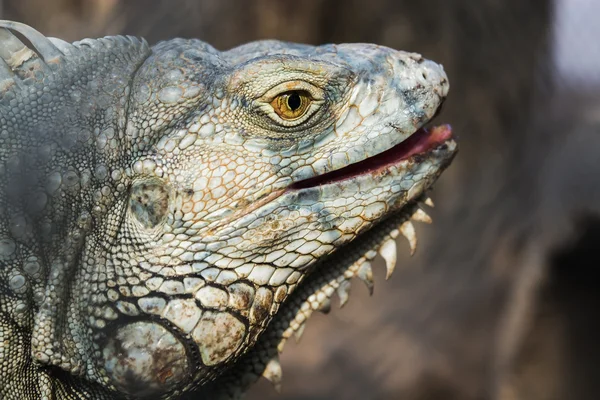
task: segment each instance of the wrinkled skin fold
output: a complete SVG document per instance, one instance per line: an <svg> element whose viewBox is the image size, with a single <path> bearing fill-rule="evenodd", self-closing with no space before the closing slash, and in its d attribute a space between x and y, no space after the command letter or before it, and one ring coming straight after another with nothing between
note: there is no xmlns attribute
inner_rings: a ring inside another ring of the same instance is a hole
<svg viewBox="0 0 600 400"><path fill-rule="evenodd" d="M128 37L111 37L72 43L46 37L23 24L0 21L0 397L7 399L216 398L237 398L262 374L279 386L282 372L276 357L288 337L301 334L304 322L314 310L327 311L334 291L346 302L351 278L358 277L372 287L370 262L379 251L391 276L396 258L395 238L403 233L413 249L417 239L409 219L430 222L419 204L430 202L424 194L457 152L449 127L420 129L433 118L448 93L448 81L442 67L417 55L370 44L327 45L318 47L272 41L253 42L221 53L202 41L175 39L149 47L144 40ZM14 33L28 39L27 46Z"/></svg>

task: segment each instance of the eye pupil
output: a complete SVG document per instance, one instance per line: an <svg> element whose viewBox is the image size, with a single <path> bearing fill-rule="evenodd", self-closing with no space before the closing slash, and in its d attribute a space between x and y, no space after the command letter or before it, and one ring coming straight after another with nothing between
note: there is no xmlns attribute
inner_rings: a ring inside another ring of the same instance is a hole
<svg viewBox="0 0 600 400"><path fill-rule="evenodd" d="M295 89L284 92L273 98L270 104L274 112L282 119L288 121L293 121L298 120L310 111L313 100L309 92L302 90Z"/></svg>
<svg viewBox="0 0 600 400"><path fill-rule="evenodd" d="M294 111L298 110L301 106L302 104L302 100L300 96L297 92L292 92L287 98L287 104L290 109L290 110Z"/></svg>

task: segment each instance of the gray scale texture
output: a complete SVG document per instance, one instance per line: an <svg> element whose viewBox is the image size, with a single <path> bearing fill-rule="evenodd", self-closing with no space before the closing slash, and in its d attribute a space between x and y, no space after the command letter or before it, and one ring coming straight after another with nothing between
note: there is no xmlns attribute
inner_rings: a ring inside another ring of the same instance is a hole
<svg viewBox="0 0 600 400"><path fill-rule="evenodd" d="M454 157L457 145L450 139L420 154L337 179L311 180L378 155L405 140L433 117L448 93L448 81L442 67L417 55L368 44L309 46L273 41L254 42L221 53L202 41L175 39L149 47L144 40L130 37L112 37L69 43L45 36L22 24L0 21L0 330L0 399L237 398L261 375L280 386L281 370L277 356L289 336L300 336L306 320L314 310L327 311L334 292L346 302L351 278L358 277L372 289L371 262L378 252L385 258L389 276L395 267L395 237L406 235L412 249L417 241L410 219L429 222L418 202L427 202L425 192ZM293 119L282 118L273 107L275 98L291 91L304 93L310 100L304 113Z"/></svg>

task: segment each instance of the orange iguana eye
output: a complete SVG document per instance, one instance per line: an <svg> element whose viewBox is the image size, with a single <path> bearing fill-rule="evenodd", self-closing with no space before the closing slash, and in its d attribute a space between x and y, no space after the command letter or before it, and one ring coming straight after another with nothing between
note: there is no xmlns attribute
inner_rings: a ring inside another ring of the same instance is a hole
<svg viewBox="0 0 600 400"><path fill-rule="evenodd" d="M270 103L276 113L282 118L286 120L294 120L304 115L312 101L312 97L307 91L297 90L293 90L281 94L275 97Z"/></svg>

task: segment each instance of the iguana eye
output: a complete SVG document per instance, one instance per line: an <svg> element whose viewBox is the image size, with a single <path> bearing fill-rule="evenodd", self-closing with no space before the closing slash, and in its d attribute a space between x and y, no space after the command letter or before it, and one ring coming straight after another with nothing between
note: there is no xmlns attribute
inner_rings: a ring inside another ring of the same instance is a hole
<svg viewBox="0 0 600 400"><path fill-rule="evenodd" d="M325 102L325 90L311 83L300 80L283 82L273 87L256 99L256 105L263 115L267 116L279 126L290 130L295 128L306 127L306 122L311 118L315 121L313 117L321 109ZM273 129L271 124L269 129Z"/></svg>
<svg viewBox="0 0 600 400"><path fill-rule="evenodd" d="M288 91L275 97L270 103L276 113L282 118L286 120L293 120L302 117L308 109L313 99L311 95L307 91L299 90Z"/></svg>

